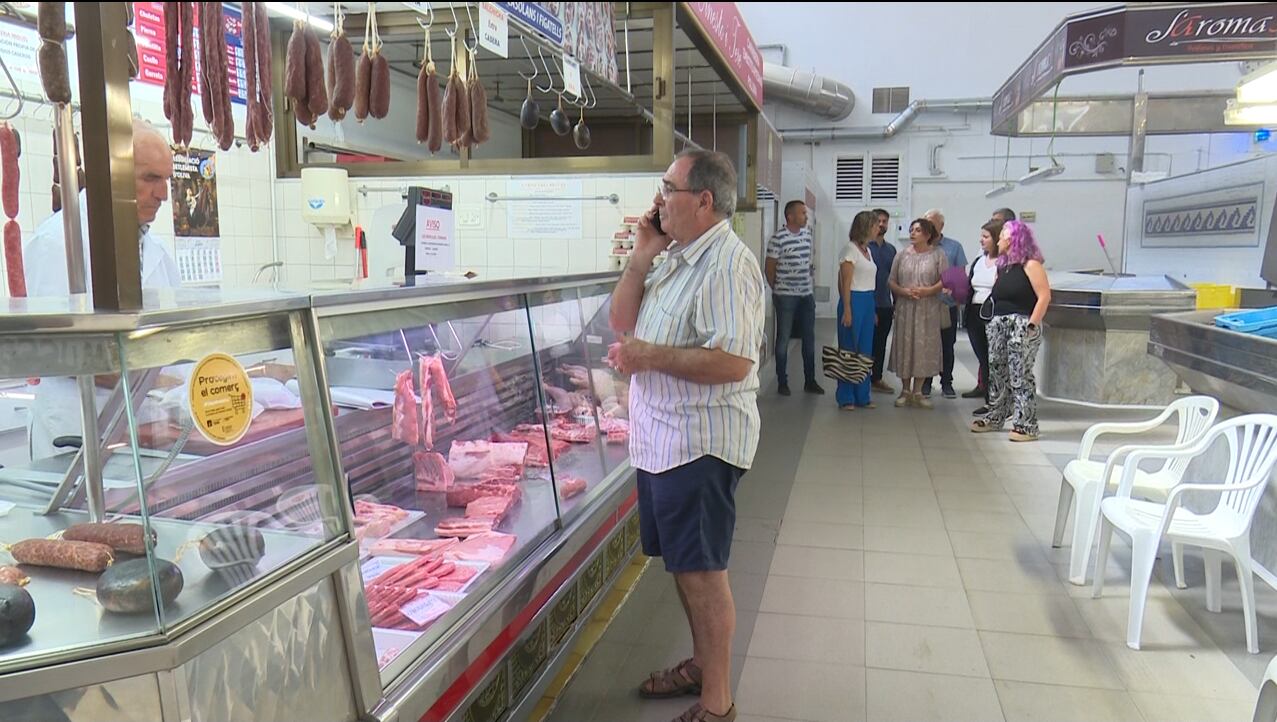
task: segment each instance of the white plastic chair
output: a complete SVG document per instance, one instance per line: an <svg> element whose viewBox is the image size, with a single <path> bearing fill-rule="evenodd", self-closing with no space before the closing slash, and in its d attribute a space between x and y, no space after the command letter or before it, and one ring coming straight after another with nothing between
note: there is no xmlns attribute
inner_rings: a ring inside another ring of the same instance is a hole
<svg viewBox="0 0 1277 722"><path fill-rule="evenodd" d="M1209 396L1191 396L1174 401L1154 419L1139 422L1101 423L1091 426L1084 434L1077 458L1068 463L1063 472L1052 547L1060 548L1070 510L1075 518L1070 558L1069 581L1076 585L1085 585L1089 560L1099 521L1100 502L1106 490L1101 484L1101 479L1108 478L1107 489L1114 489L1123 470L1121 458L1133 450L1165 447L1132 445L1120 447L1104 461L1091 459L1095 443L1103 434L1139 434L1155 430L1175 415L1179 426L1175 442L1164 446L1178 446L1195 443L1208 431L1218 415L1219 401ZM1180 483L1188 463L1186 459L1168 460L1159 470L1147 472L1136 468L1132 495L1156 501L1165 501L1171 489ZM1182 549L1176 544L1173 549L1176 584L1184 588Z"/></svg>
<svg viewBox="0 0 1277 722"><path fill-rule="evenodd" d="M1252 722L1277 722L1277 656L1269 664L1260 687Z"/></svg>
<svg viewBox="0 0 1277 722"><path fill-rule="evenodd" d="M1112 535L1115 528L1132 539L1130 610L1128 618L1127 646L1139 650L1143 614L1154 561L1162 536L1177 544L1203 547L1206 564L1207 606L1210 611L1220 611L1220 563L1225 553L1234 560L1241 589L1248 652L1258 653L1252 564L1249 539L1250 525L1277 461L1277 416L1270 414L1251 414L1220 422L1195 444L1182 447L1131 451L1127 458L1116 495L1103 500L1097 571L1103 569L1107 562ZM1220 436L1228 442L1229 464L1222 483L1183 483L1171 491L1165 503L1131 499L1136 466L1145 459L1191 459L1207 451ZM1199 514L1181 507L1186 492L1219 495L1219 503L1212 512ZM1101 596L1105 574L1096 571L1092 597Z"/></svg>

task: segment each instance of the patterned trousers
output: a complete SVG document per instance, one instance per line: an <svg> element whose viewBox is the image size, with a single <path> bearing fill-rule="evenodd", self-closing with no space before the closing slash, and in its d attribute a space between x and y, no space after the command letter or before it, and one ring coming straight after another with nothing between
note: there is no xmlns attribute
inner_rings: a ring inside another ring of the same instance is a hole
<svg viewBox="0 0 1277 722"><path fill-rule="evenodd" d="M1009 417L1013 430L1035 436L1038 432L1034 368L1035 359L1042 342L1042 330L1029 331L1029 316L1015 314L994 317L987 326L989 348L988 411L984 418L987 426L1000 429Z"/></svg>

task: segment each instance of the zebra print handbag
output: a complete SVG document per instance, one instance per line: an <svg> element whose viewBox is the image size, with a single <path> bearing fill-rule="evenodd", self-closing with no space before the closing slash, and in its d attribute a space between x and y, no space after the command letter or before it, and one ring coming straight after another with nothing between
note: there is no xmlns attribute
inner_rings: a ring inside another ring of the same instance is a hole
<svg viewBox="0 0 1277 722"><path fill-rule="evenodd" d="M825 376L836 380L854 384L862 383L871 373L873 365L873 358L853 351L844 350L831 346L823 346L822 355L823 372Z"/></svg>

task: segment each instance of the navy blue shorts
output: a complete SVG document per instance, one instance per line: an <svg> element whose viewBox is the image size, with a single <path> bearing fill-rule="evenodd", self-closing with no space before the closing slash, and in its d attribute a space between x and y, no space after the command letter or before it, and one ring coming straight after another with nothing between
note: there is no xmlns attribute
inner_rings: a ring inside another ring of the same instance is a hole
<svg viewBox="0 0 1277 722"><path fill-rule="evenodd" d="M734 496L737 485L745 471L715 457L704 456L684 465L659 474L637 471L639 515L643 553L652 557L663 557L666 570L672 573L726 570L728 563L736 517Z"/></svg>

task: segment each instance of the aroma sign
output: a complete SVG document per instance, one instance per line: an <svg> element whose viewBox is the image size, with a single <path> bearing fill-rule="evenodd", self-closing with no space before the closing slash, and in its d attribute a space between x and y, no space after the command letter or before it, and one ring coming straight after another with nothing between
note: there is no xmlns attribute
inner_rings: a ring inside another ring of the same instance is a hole
<svg viewBox="0 0 1277 722"><path fill-rule="evenodd" d="M1272 2L1258 4L1201 6L1180 9L1172 8L1130 12L1129 19L1139 18L1134 27L1129 26L1128 55L1151 56L1246 53L1277 44L1277 10Z"/></svg>

